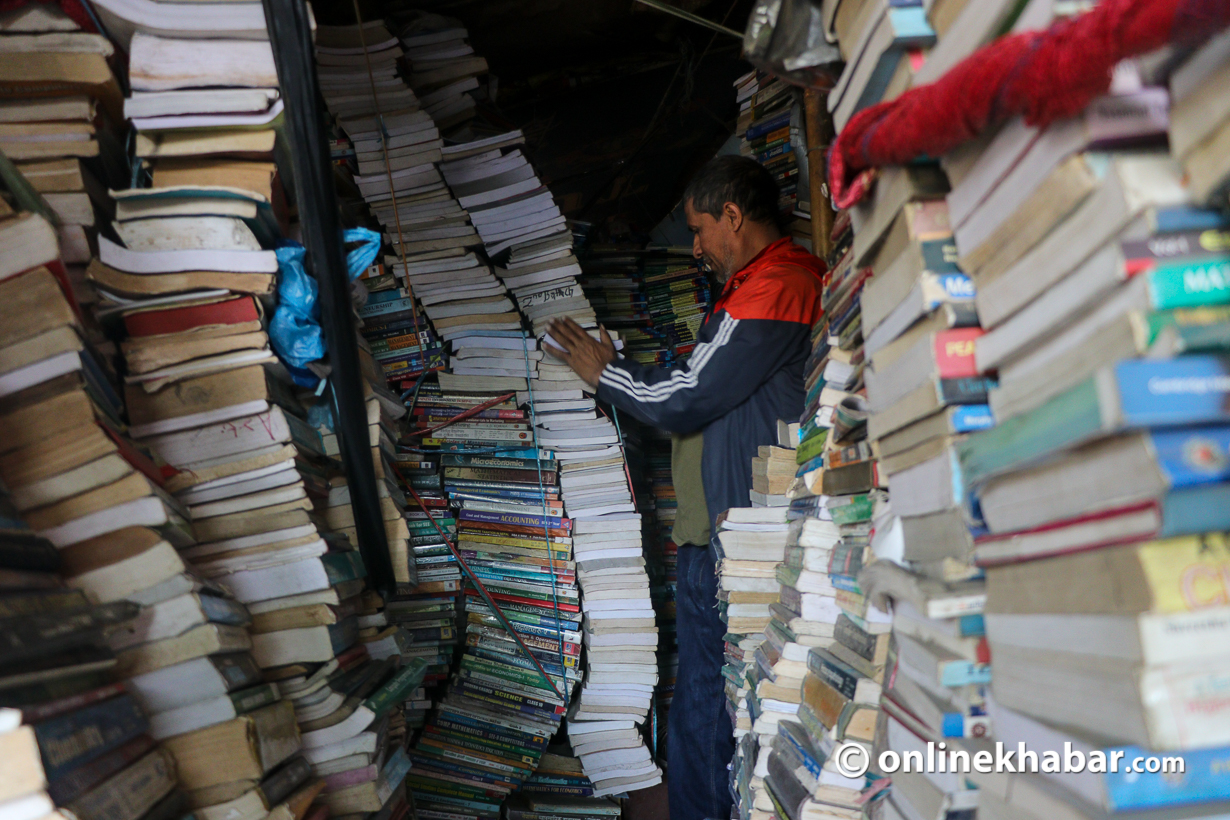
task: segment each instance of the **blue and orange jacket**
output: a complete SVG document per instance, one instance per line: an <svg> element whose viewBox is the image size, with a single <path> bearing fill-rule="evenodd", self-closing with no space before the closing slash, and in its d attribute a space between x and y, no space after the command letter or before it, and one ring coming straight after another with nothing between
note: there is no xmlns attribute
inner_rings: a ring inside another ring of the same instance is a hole
<svg viewBox="0 0 1230 820"><path fill-rule="evenodd" d="M823 262L787 237L772 243L729 280L702 327L694 351L686 364L671 368L640 365L624 358L608 364L600 378L597 397L649 424L677 434L704 430L702 474L710 522L728 508L750 506L752 460L760 446L776 443L776 420L797 421L805 407L804 366L810 354L810 330L821 314Z"/></svg>

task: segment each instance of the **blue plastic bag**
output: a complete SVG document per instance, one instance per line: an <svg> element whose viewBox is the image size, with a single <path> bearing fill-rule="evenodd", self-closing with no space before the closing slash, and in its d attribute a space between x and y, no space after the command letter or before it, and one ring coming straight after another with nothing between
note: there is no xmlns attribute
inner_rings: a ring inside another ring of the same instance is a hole
<svg viewBox="0 0 1230 820"><path fill-rule="evenodd" d="M327 351L321 328L317 281L306 272L303 262L307 251L300 243L288 242L275 250L279 264L278 303L269 326L269 334L274 350L287 366L296 382L304 386L315 387L319 378L304 368L309 364L324 357ZM343 240L348 244L358 242L363 243L347 254L348 277L352 282L369 267L380 251L381 235L364 227L345 231Z"/></svg>

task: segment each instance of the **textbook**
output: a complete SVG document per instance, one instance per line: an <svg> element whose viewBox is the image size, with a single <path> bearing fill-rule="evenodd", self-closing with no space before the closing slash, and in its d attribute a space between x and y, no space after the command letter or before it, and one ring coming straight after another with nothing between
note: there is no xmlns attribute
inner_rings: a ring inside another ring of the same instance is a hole
<svg viewBox="0 0 1230 820"><path fill-rule="evenodd" d="M1220 397L1230 386L1223 376L1227 362L1216 356L1187 356L1168 361L1128 360L1100 370L1091 378L1051 400L1039 408L972 436L957 446L967 486L977 486L995 474L1020 467L1061 450L1103 435L1135 427L1156 426L1160 427L1226 421Z"/></svg>

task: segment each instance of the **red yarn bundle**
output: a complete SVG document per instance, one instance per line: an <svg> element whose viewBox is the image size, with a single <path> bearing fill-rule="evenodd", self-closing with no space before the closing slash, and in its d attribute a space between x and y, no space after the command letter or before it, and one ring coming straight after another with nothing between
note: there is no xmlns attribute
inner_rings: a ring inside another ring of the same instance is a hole
<svg viewBox="0 0 1230 820"><path fill-rule="evenodd" d="M1104 0L1085 14L1055 23L1049 29L1006 36L972 54L935 83L908 91L894 100L874 105L856 114L830 147L827 173L834 206L844 209L858 202L866 193L876 167L907 162L919 156L939 157L995 123L1020 114L1031 125L1044 126L1055 120L1075 115L1109 88L1113 66L1125 58L1148 53L1170 43L1194 47L1230 24L1230 0Z"/></svg>

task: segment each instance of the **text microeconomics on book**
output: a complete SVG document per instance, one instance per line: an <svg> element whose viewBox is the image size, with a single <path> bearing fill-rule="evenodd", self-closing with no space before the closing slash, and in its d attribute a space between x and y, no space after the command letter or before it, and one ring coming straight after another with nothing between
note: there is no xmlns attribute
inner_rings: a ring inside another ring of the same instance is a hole
<svg viewBox="0 0 1230 820"><path fill-rule="evenodd" d="M1182 756L1141 756L1122 750L1084 752L1073 747L1071 742L1065 742L1063 751L1049 750L1041 753L1027 749L1023 742L1018 744L1016 749L1008 749L1003 742L996 742L994 754L989 749L973 752L949 749L944 742L927 742L925 751L913 750L899 753L891 750L881 751L877 759L878 769L887 776L897 772L969 774L975 772L983 774L996 773L1117 773L1184 774L1187 768ZM863 777L870 768L871 754L864 746L855 742L847 742L837 747L832 754L835 767L841 775L851 778Z"/></svg>

